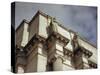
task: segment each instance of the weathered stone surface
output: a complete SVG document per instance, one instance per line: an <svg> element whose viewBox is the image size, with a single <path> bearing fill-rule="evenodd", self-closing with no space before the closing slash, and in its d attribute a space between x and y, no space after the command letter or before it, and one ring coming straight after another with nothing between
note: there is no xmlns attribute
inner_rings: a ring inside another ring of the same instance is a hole
<svg viewBox="0 0 100 75"><path fill-rule="evenodd" d="M78 69L96 68L97 68L97 52L96 47L95 47L86 41L79 37L79 35L76 35L76 33L72 31L67 29L60 24L55 20L53 20L51 16L47 15L44 13L40 11L38 11L31 21L28 23L25 21L22 22L20 27L16 30L16 58L17 60L16 64L17 72L21 73L26 72L37 72L54 71L62 71ZM75 35L77 36L75 40ZM74 39L74 43L73 45L73 41Z"/></svg>

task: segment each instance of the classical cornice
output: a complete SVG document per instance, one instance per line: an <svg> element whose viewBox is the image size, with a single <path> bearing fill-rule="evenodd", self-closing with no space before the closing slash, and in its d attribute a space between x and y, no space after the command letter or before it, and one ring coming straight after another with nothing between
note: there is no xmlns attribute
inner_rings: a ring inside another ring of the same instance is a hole
<svg viewBox="0 0 100 75"><path fill-rule="evenodd" d="M34 45L40 43L44 44L45 42L45 38L44 38L41 36L37 34L35 34L32 39L28 42L26 46L23 48L26 53L30 50L31 50Z"/></svg>
<svg viewBox="0 0 100 75"><path fill-rule="evenodd" d="M64 37L60 34L56 32L52 32L48 37L46 40L48 44L49 42L50 44L51 40L58 40L58 41L63 43L65 47L68 43L70 41L68 39Z"/></svg>
<svg viewBox="0 0 100 75"><path fill-rule="evenodd" d="M64 50L64 55L66 55L70 57L74 56L73 55L73 52L65 48L63 48Z"/></svg>
<svg viewBox="0 0 100 75"><path fill-rule="evenodd" d="M87 56L89 59L93 54L93 53L86 49L82 47L81 48L81 49L85 56Z"/></svg>
<svg viewBox="0 0 100 75"><path fill-rule="evenodd" d="M97 64L92 61L89 60L88 62L90 66L90 67L95 68L97 68Z"/></svg>

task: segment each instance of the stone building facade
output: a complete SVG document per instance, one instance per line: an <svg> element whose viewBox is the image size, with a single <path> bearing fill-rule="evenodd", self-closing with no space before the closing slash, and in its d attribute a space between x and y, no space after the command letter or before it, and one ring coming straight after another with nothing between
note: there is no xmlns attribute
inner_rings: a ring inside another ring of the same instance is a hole
<svg viewBox="0 0 100 75"><path fill-rule="evenodd" d="M40 11L38 11L35 16L34 16L30 22L23 20L19 27L16 30L16 67L16 72L20 73L37 72L54 71L64 71L69 70L82 69L86 69L97 68L97 51L96 47L89 43L78 35L73 31L64 27L58 22L57 23L56 19Z"/></svg>

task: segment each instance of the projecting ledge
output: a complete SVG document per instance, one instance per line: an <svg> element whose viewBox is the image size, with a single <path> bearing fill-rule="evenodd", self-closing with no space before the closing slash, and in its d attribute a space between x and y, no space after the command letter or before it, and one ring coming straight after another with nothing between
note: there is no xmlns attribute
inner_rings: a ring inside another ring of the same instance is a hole
<svg viewBox="0 0 100 75"><path fill-rule="evenodd" d="M64 37L60 34L56 32L52 32L52 34L48 36L47 41L46 39L47 43L51 43L52 40L61 42L61 44L62 42L65 47L68 43L70 41L68 39Z"/></svg>

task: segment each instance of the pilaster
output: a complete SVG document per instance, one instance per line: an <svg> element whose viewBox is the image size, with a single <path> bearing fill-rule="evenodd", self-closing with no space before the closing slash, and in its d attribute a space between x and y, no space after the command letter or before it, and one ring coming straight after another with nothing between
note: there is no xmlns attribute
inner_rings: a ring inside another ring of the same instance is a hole
<svg viewBox="0 0 100 75"><path fill-rule="evenodd" d="M74 69L72 60L74 60L72 58L73 56L73 52L72 51L65 48L64 49L64 61L63 62L64 66L63 70L73 70Z"/></svg>
<svg viewBox="0 0 100 75"><path fill-rule="evenodd" d="M45 39L42 37L38 35L34 35L34 36L29 42L26 46L24 50L25 50L27 57L27 61L26 72L45 72L46 71L47 57L44 47Z"/></svg>

